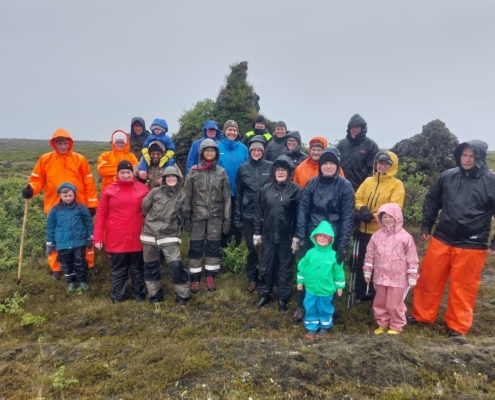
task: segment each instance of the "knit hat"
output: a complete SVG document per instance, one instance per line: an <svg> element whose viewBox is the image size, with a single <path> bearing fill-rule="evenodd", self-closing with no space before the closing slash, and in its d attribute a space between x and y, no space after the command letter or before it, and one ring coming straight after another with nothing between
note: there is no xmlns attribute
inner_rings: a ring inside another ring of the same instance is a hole
<svg viewBox="0 0 495 400"><path fill-rule="evenodd" d="M133 167L131 163L127 160L123 160L118 164L117 168L117 172L119 172L122 170L128 170L133 171Z"/></svg>
<svg viewBox="0 0 495 400"><path fill-rule="evenodd" d="M233 120L230 120L226 121L223 127L223 132L225 132L229 127L233 127L239 130L238 124Z"/></svg>
<svg viewBox="0 0 495 400"><path fill-rule="evenodd" d="M77 194L77 190L75 186L75 185L72 184L68 182L64 182L58 186L57 189L57 194L60 194L61 189L66 188L71 190L75 193L73 194Z"/></svg>
<svg viewBox="0 0 495 400"><path fill-rule="evenodd" d="M113 141L113 145L114 144L117 142L122 142L127 143L127 136L124 132L120 131L115 132L112 137Z"/></svg>
<svg viewBox="0 0 495 400"><path fill-rule="evenodd" d="M319 160L319 165L321 165L326 162L331 162L337 165L339 165L339 161L335 154L331 152L327 151L326 151L324 152L323 152Z"/></svg>
<svg viewBox="0 0 495 400"><path fill-rule="evenodd" d="M262 123L266 125L265 117L262 115L258 115L255 120L254 123L254 124L258 123Z"/></svg>
<svg viewBox="0 0 495 400"><path fill-rule="evenodd" d="M165 130L162 126L154 124L155 125L151 125L150 128L151 132L152 131L156 129L158 129L163 132L165 132Z"/></svg>
<svg viewBox="0 0 495 400"><path fill-rule="evenodd" d="M255 142L251 142L249 146L249 151L250 151L254 149L259 149L263 151L264 153L264 149L265 149L262 143L258 141L253 141Z"/></svg>
<svg viewBox="0 0 495 400"><path fill-rule="evenodd" d="M328 235L322 233L318 233L314 235L313 238L315 238L315 236L320 235L324 236L329 242L330 245L332 242L332 237Z"/></svg>
<svg viewBox="0 0 495 400"><path fill-rule="evenodd" d="M156 143L152 143L148 148L148 154L151 154L153 152L158 152L162 154L164 153L163 149Z"/></svg>
<svg viewBox="0 0 495 400"><path fill-rule="evenodd" d="M279 121L275 124L275 128L279 127L283 127L286 131L287 130L287 126L285 122L283 121Z"/></svg>
<svg viewBox="0 0 495 400"><path fill-rule="evenodd" d="M309 144L310 149L314 147L318 147L322 149L324 149L324 144L320 141L316 139L312 139Z"/></svg>
<svg viewBox="0 0 495 400"><path fill-rule="evenodd" d="M375 162L381 161L385 161L390 164L393 165L393 162L391 158L388 153L384 152L379 152L375 157Z"/></svg>

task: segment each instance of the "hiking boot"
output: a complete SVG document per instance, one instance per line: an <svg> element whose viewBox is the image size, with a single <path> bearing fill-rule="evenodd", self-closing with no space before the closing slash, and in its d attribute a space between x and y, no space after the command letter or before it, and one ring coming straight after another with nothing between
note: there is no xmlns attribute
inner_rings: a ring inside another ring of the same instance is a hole
<svg viewBox="0 0 495 400"><path fill-rule="evenodd" d="M255 291L258 285L258 281L257 280L255 281L251 281L247 289L249 293L250 292L251 293Z"/></svg>
<svg viewBox="0 0 495 400"><path fill-rule="evenodd" d="M314 339L316 334L316 331L309 330L305 332L304 337L307 339Z"/></svg>
<svg viewBox="0 0 495 400"><path fill-rule="evenodd" d="M305 309L301 307L297 307L297 308L293 316L293 322L296 323L302 322L304 318L305 314Z"/></svg>
<svg viewBox="0 0 495 400"><path fill-rule="evenodd" d="M179 297L175 300L177 300L177 304L182 308L186 306L187 302L185 299Z"/></svg>
<svg viewBox="0 0 495 400"><path fill-rule="evenodd" d="M410 324L418 324L419 322L416 318L411 315L412 316L407 317L407 322Z"/></svg>
<svg viewBox="0 0 495 400"><path fill-rule="evenodd" d="M450 338L457 337L461 337L464 335L460 332L456 331L452 329L449 329L448 337Z"/></svg>
<svg viewBox="0 0 495 400"><path fill-rule="evenodd" d="M315 336L315 338L320 339L322 339L326 337L328 333L328 329L320 328L317 332Z"/></svg>
<svg viewBox="0 0 495 400"><path fill-rule="evenodd" d="M90 290L90 286L85 282L79 282L79 285L83 291L88 291Z"/></svg>
<svg viewBox="0 0 495 400"><path fill-rule="evenodd" d="M393 335L397 335L401 333L402 332L393 329L389 329L387 332L387 334Z"/></svg>
<svg viewBox="0 0 495 400"><path fill-rule="evenodd" d="M71 292L69 293L75 292L76 288L76 286L75 282L70 282L68 285L68 292Z"/></svg>
<svg viewBox="0 0 495 400"><path fill-rule="evenodd" d="M216 288L213 277L210 276L206 278L206 283L209 291L215 291L216 289Z"/></svg>
<svg viewBox="0 0 495 400"><path fill-rule="evenodd" d="M387 332L387 328L382 326L378 326L378 328L377 328L372 332L376 335L379 335Z"/></svg>
<svg viewBox="0 0 495 400"><path fill-rule="evenodd" d="M199 282L191 282L190 289L191 287L191 293L195 293L194 294L198 293L199 287Z"/></svg>
<svg viewBox="0 0 495 400"><path fill-rule="evenodd" d="M279 308L279 312L284 313L286 313L288 310L287 304L287 300L279 300L278 303Z"/></svg>
<svg viewBox="0 0 495 400"><path fill-rule="evenodd" d="M88 271L92 273L95 277L96 276L100 274L100 270L96 267L95 266L88 269Z"/></svg>
<svg viewBox="0 0 495 400"><path fill-rule="evenodd" d="M50 278L51 276L51 279L55 281L59 281L61 277L61 272L59 271L54 271L53 273L52 271Z"/></svg>
<svg viewBox="0 0 495 400"><path fill-rule="evenodd" d="M257 307L260 308L267 304L271 301L270 297L262 297L264 296L260 297L257 303Z"/></svg>

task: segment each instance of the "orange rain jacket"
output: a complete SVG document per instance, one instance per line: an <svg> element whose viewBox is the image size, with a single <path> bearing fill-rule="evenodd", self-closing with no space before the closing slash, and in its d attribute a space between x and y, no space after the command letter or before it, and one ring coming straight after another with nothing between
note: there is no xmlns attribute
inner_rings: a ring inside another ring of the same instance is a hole
<svg viewBox="0 0 495 400"><path fill-rule="evenodd" d="M99 156L97 165L98 172L102 179L101 192L103 192L110 184L114 183L117 175L117 167L120 161L124 160L128 160L134 168L138 164L138 160L134 154L130 152L130 141L126 133L121 130L117 130L112 133L110 141L112 147L111 151L104 152ZM120 151L115 148L113 141L114 135L120 132L125 134L127 138L126 147Z"/></svg>
<svg viewBox="0 0 495 400"><path fill-rule="evenodd" d="M77 194L76 201L86 205L87 208L96 208L98 204L97 192L92 172L85 157L72 151L73 145L73 140L69 133L63 129L59 129L55 131L50 140L50 145L55 151L44 154L38 160L28 181L33 190L33 196L38 194L44 189L44 211L47 215L54 205L58 204L60 200L57 194L57 187L64 182L68 182L76 186L77 190ZM66 138L70 140L69 150L65 155L58 154L54 139L61 137Z"/></svg>
<svg viewBox="0 0 495 400"><path fill-rule="evenodd" d="M309 180L314 177L318 176L319 170L319 161L313 161L310 156L303 161L296 167L294 175L294 182L298 184L303 188L304 188ZM317 141L322 143L325 150L328 146L328 143L326 139L322 137L315 137L310 140L309 145L310 147L312 142ZM345 177L343 170L340 168L339 174L341 177Z"/></svg>

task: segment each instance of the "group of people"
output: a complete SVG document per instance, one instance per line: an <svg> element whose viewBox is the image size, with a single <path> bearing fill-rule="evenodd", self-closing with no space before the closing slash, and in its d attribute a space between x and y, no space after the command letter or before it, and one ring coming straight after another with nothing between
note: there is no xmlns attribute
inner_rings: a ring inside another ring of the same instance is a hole
<svg viewBox="0 0 495 400"><path fill-rule="evenodd" d="M425 201L421 234L427 241L440 210L440 219L420 268L414 240L403 228L404 185L395 177L400 163L395 153L380 150L375 142L367 136L367 122L357 113L349 120L346 138L332 148L324 137L314 137L309 142L308 155L303 150L299 132L288 130L285 121L276 122L274 134L269 133L263 116L256 117L252 130L241 136L236 121L227 120L221 132L216 121L205 121L201 138L192 143L187 159L186 178L174 162L175 148L164 119L155 119L147 132L143 118L132 118L130 134L117 129L111 136L111 150L99 156L97 168L103 185L99 200L91 169L83 156L72 151L74 141L64 129L57 129L49 142L55 151L41 156L21 194L27 200L44 190L44 209L47 214L47 251L52 279L59 280L63 271L70 293L79 286L88 291L87 272L99 273L94 264L94 247L110 253L112 284L110 297L113 302L125 301L128 276L132 279L131 296L139 301L161 302L164 297L161 270L163 260L167 263L178 305L185 306L192 293L199 292L203 269L208 290L215 290L215 277L220 269L220 248L233 239L238 245L244 236L248 250L246 263L247 291L258 293L257 306L261 308L277 297L279 312L287 312L297 274L297 307L292 319L296 322L304 320L307 338L324 338L333 324L334 296L341 296L345 285L344 263L348 260L355 270L356 303L370 302L378 325L374 333L399 334L406 323L431 323L435 321L446 282L450 278L448 308L445 317L450 336L466 334L472 326L474 304L486 256L495 254L495 243L488 244L492 217L495 213L495 176L486 166L487 143L475 140L459 144L454 154L457 167L444 172L431 187ZM187 269L180 254L182 228L190 233ZM406 319L404 299L410 287L415 287L412 315ZM350 261L347 254L352 242L354 248ZM296 253L300 258L295 275Z"/></svg>

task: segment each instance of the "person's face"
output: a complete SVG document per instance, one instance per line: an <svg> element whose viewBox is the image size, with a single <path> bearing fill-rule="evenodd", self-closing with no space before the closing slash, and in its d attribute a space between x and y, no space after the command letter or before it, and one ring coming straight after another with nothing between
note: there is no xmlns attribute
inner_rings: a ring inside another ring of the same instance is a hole
<svg viewBox="0 0 495 400"><path fill-rule="evenodd" d="M133 177L133 171L125 169L118 171L118 178L123 181L130 181Z"/></svg>
<svg viewBox="0 0 495 400"><path fill-rule="evenodd" d="M319 147L311 147L310 150L309 154L312 160L314 161L318 161L322 153L323 149L322 149Z"/></svg>
<svg viewBox="0 0 495 400"><path fill-rule="evenodd" d="M386 161L381 160L376 162L376 168L377 172L381 173L385 173L391 168L391 164Z"/></svg>
<svg viewBox="0 0 495 400"><path fill-rule="evenodd" d="M156 128L157 129L153 129L153 133L158 136L159 135L163 133L163 130Z"/></svg>
<svg viewBox="0 0 495 400"><path fill-rule="evenodd" d="M286 181L288 176L288 172L286 169L279 167L275 169L275 177L277 182L280 183Z"/></svg>
<svg viewBox="0 0 495 400"><path fill-rule="evenodd" d="M233 127L228 127L224 133L228 140L232 141L236 140L237 136L238 136L238 132L237 128Z"/></svg>
<svg viewBox="0 0 495 400"><path fill-rule="evenodd" d="M153 162L158 162L161 158L163 155L163 154L157 151L152 151L150 154L150 158L151 158Z"/></svg>
<svg viewBox="0 0 495 400"><path fill-rule="evenodd" d="M360 126L352 126L350 129L350 133L352 137L353 138L354 138L362 131L362 127Z"/></svg>
<svg viewBox="0 0 495 400"><path fill-rule="evenodd" d="M261 122L256 122L255 125L255 129L265 129L265 124Z"/></svg>
<svg viewBox="0 0 495 400"><path fill-rule="evenodd" d="M324 162L321 166L321 171L323 176L329 177L334 176L337 170L337 164L334 163L330 161L326 161L328 162Z"/></svg>
<svg viewBox="0 0 495 400"><path fill-rule="evenodd" d="M207 130L206 128L206 133L207 137L211 138L215 138L217 131L216 129L212 128L208 128Z"/></svg>
<svg viewBox="0 0 495 400"><path fill-rule="evenodd" d="M296 139L290 138L288 139L287 140L286 145L289 150L291 150L297 147L298 145L298 141Z"/></svg>
<svg viewBox="0 0 495 400"><path fill-rule="evenodd" d="M66 204L70 204L74 201L75 197L75 193L71 190L65 193L62 193L59 195L61 200Z"/></svg>
<svg viewBox="0 0 495 400"><path fill-rule="evenodd" d="M143 128L141 124L139 123L135 123L133 126L133 130L135 134L139 136L140 135L143 133Z"/></svg>
<svg viewBox="0 0 495 400"><path fill-rule="evenodd" d="M173 175L167 175L165 178L165 182L167 186L171 187L175 187L177 184L178 180L177 176Z"/></svg>
<svg viewBox="0 0 495 400"><path fill-rule="evenodd" d="M69 151L70 141L67 139L58 139L56 140L55 141L55 145L58 153L63 155L67 153Z"/></svg>
<svg viewBox="0 0 495 400"><path fill-rule="evenodd" d="M466 146L463 150L460 158L460 162L463 169L467 171L471 169L476 166L474 153L473 151L470 147Z"/></svg>
<svg viewBox="0 0 495 400"><path fill-rule="evenodd" d="M122 141L118 141L114 143L114 147L119 151L123 150L126 146L126 143Z"/></svg>
<svg viewBox="0 0 495 400"><path fill-rule="evenodd" d="M394 217L388 214L384 213L381 218L382 218L382 223L385 227L390 228L394 227L396 223Z"/></svg>
<svg viewBox="0 0 495 400"><path fill-rule="evenodd" d="M329 245L330 243L330 242L326 236L322 234L316 234L314 237L315 240L318 245L324 247Z"/></svg>
<svg viewBox="0 0 495 400"><path fill-rule="evenodd" d="M251 151L250 149L251 158L256 161L258 161L263 155L263 150L259 149L252 149Z"/></svg>
<svg viewBox="0 0 495 400"><path fill-rule="evenodd" d="M285 136L287 131L286 130L284 127L281 126L277 126L275 130L275 135L280 138L281 138Z"/></svg>
<svg viewBox="0 0 495 400"><path fill-rule="evenodd" d="M214 148L209 147L205 149L204 148L203 155L204 159L208 161L210 161L214 160L216 156L216 152Z"/></svg>

